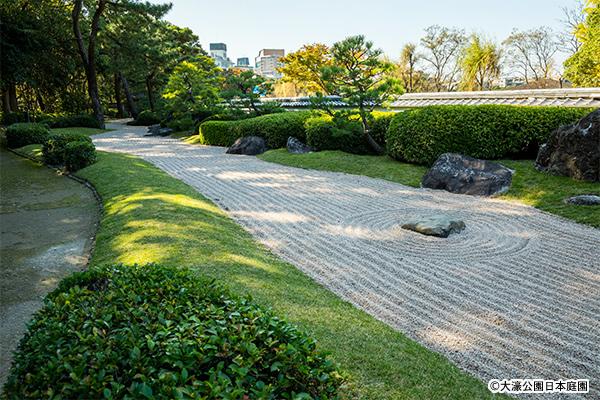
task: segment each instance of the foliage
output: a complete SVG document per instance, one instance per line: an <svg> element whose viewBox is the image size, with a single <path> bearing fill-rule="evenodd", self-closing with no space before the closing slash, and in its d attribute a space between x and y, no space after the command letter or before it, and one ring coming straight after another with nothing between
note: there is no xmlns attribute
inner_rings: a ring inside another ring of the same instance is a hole
<svg viewBox="0 0 600 400"><path fill-rule="evenodd" d="M165 101L165 108L170 111L175 119L186 117L196 119L197 115L212 109L219 103L219 89L222 79L219 74L219 70L212 59L205 55L200 55L189 61L183 61L176 66L170 76L162 96Z"/></svg>
<svg viewBox="0 0 600 400"><path fill-rule="evenodd" d="M332 65L331 54L329 49L326 45L319 43L305 45L295 52L290 53L280 59L282 66L277 69L283 76L282 80L285 82L290 82L295 84L297 88L309 94L313 94L319 92L329 94L336 94L328 92L325 82L321 79L321 68Z"/></svg>
<svg viewBox="0 0 600 400"><path fill-rule="evenodd" d="M394 112L386 112L376 111L371 114L372 123L371 124L371 134L374 140L381 146L385 147L386 143L386 137L389 126L393 117L397 114Z"/></svg>
<svg viewBox="0 0 600 400"><path fill-rule="evenodd" d="M325 115L323 116L309 118L305 124L307 144L318 150L339 150L350 153L361 154L366 154L370 152L369 146L365 139L362 127L360 122L343 117Z"/></svg>
<svg viewBox="0 0 600 400"><path fill-rule="evenodd" d="M550 78L555 67L553 57L560 47L555 39L555 35L551 28L544 26L526 31L513 30L511 34L503 43L506 47L510 65L522 76L527 84L532 80L536 81Z"/></svg>
<svg viewBox="0 0 600 400"><path fill-rule="evenodd" d="M170 121L166 122L166 126L170 128L175 132L187 131L191 131L195 129L196 123L195 119L194 121L190 116L185 116L178 119L174 119Z"/></svg>
<svg viewBox="0 0 600 400"><path fill-rule="evenodd" d="M28 122L28 117L27 113L23 112L8 112L2 114L2 125L7 126L17 123L21 123Z"/></svg>
<svg viewBox="0 0 600 400"><path fill-rule="evenodd" d="M95 147L91 141L80 141L73 141L66 144L64 152L64 164L67 171L74 172L86 167L96 162L97 158Z"/></svg>
<svg viewBox="0 0 600 400"><path fill-rule="evenodd" d="M144 126L148 126L157 124L161 122L159 116L154 112L150 110L145 110L140 112L135 120L130 122L129 125Z"/></svg>
<svg viewBox="0 0 600 400"><path fill-rule="evenodd" d="M572 123L589 113L591 109L579 108L503 106L499 105L483 105L479 106L431 106L398 113L391 122L387 136L387 149L390 156L399 160L428 165L432 164L443 152L454 152L485 159L496 159L508 156L536 156L539 145L547 140L548 136L561 125Z"/></svg>
<svg viewBox="0 0 600 400"><path fill-rule="evenodd" d="M427 77L423 71L417 69L423 57L423 55L418 52L416 44L412 43L407 43L402 49L398 66L398 70L404 89L409 93L417 91L421 91L427 88Z"/></svg>
<svg viewBox="0 0 600 400"><path fill-rule="evenodd" d="M98 121L92 116L88 114L70 115L62 115L47 115L39 119L39 122L48 124L47 125L51 128L83 127L94 128L100 128Z"/></svg>
<svg viewBox="0 0 600 400"><path fill-rule="evenodd" d="M8 395L23 399L57 395L64 398L122 398L126 397L149 398L278 398L335 398L341 380L333 364L317 351L315 341L268 310L264 310L247 298L240 298L211 281L201 278L187 270L163 267L157 265L137 266L116 265L74 274L61 282L58 288L48 296L44 307L36 316L19 348L12 373L5 388Z"/></svg>
<svg viewBox="0 0 600 400"><path fill-rule="evenodd" d="M473 34L468 45L464 49L460 61L460 65L462 70L461 89L466 90L487 90L491 89L494 81L500 74L500 62L501 54L499 49L493 42L485 40L477 34Z"/></svg>
<svg viewBox="0 0 600 400"><path fill-rule="evenodd" d="M11 148L16 148L32 144L42 144L50 134L49 128L46 124L34 123L16 123L11 125L7 128L5 133L8 147Z"/></svg>
<svg viewBox="0 0 600 400"><path fill-rule="evenodd" d="M43 143L42 150L43 160L46 164L53 165L65 165L66 155L66 148L69 143L76 142L85 142L91 144L92 142L89 136L77 133L51 133Z"/></svg>
<svg viewBox="0 0 600 400"><path fill-rule="evenodd" d="M329 92L338 93L350 107L357 108L363 128L363 134L370 147L377 153L382 153L383 149L374 141L370 134L369 117L372 110L386 102L393 95L402 91L398 81L392 78L390 74L393 67L391 63L381 60L382 50L373 48L373 43L366 40L364 36L360 35L347 38L340 42L335 43L332 48L332 65L321 68L321 77Z"/></svg>
<svg viewBox="0 0 600 400"><path fill-rule="evenodd" d="M565 77L573 82L573 85L595 87L600 86L600 0L588 0L585 9L585 22L579 25L576 31L576 35L581 44L577 52L565 61Z"/></svg>
<svg viewBox="0 0 600 400"><path fill-rule="evenodd" d="M230 147L239 136L237 132L234 128L236 123L232 121L207 121L200 124L199 129L200 143L207 145Z"/></svg>
<svg viewBox="0 0 600 400"><path fill-rule="evenodd" d="M269 111L260 106L260 97L272 93L272 84L263 77L249 70L229 69L224 72L225 80L223 89L219 95L228 102L230 109L235 110L248 110L256 116L270 113Z"/></svg>

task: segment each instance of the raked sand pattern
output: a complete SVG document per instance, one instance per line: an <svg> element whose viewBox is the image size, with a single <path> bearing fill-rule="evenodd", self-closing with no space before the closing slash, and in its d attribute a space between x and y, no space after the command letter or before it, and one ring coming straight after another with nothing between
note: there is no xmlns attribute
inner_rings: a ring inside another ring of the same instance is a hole
<svg viewBox="0 0 600 400"><path fill-rule="evenodd" d="M171 138L144 137L145 128L113 124L114 131L92 137L99 150L131 153L139 156L193 187L216 203L270 249L343 298L431 349L444 354L461 368L486 381L490 379L590 379L592 392L586 396L568 396L568 398L598 398L600 383L600 230L574 223L519 204L408 187L381 180L351 175L292 168L265 162L253 157L224 154L225 148L189 145ZM407 219L442 213L464 219L467 229L446 239L425 236L399 228Z"/></svg>

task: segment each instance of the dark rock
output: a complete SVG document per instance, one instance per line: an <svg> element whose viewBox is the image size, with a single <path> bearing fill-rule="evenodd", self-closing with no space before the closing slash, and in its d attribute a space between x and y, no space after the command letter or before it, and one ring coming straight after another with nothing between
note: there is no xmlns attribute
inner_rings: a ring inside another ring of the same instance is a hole
<svg viewBox="0 0 600 400"><path fill-rule="evenodd" d="M574 205L596 206L600 206L600 196L598 195L586 194L588 195L583 195L573 196L565 200L566 203Z"/></svg>
<svg viewBox="0 0 600 400"><path fill-rule="evenodd" d="M466 227L462 220L451 219L450 217L443 215L439 215L437 216L426 217L403 224L402 228L414 231L425 235L434 236L445 238L454 233L459 233Z"/></svg>
<svg viewBox="0 0 600 400"><path fill-rule="evenodd" d="M266 151L267 147L264 139L260 137L256 136L248 136L246 137L238 138L234 143L226 152L228 154L232 154L255 155L260 154Z"/></svg>
<svg viewBox="0 0 600 400"><path fill-rule="evenodd" d="M596 182L600 181L600 108L583 118L575 124L560 127L551 135L549 141L540 147L536 161L536 166L539 170L558 175L568 176L576 179Z"/></svg>
<svg viewBox="0 0 600 400"><path fill-rule="evenodd" d="M434 189L440 189L455 193L474 195L488 196L506 192L510 187L512 180L512 171L500 164L488 161L452 153L445 153L440 156L422 179L422 187Z"/></svg>
<svg viewBox="0 0 600 400"><path fill-rule="evenodd" d="M287 148L288 152L295 154L302 154L314 151L313 148L303 143L299 140L297 138L293 137L290 136L287 141Z"/></svg>
<svg viewBox="0 0 600 400"><path fill-rule="evenodd" d="M148 127L148 134L144 136L168 136L174 131L170 128L162 128L160 124L156 124Z"/></svg>

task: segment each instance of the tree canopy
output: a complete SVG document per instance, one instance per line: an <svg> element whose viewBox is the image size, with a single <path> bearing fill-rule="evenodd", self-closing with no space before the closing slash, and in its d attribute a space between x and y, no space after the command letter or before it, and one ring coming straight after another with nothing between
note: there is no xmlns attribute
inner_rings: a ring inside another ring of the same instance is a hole
<svg viewBox="0 0 600 400"><path fill-rule="evenodd" d="M585 21L578 26L575 32L577 37L581 44L578 49L565 63L565 76L578 86L600 86L600 0L588 0L584 9L585 15Z"/></svg>

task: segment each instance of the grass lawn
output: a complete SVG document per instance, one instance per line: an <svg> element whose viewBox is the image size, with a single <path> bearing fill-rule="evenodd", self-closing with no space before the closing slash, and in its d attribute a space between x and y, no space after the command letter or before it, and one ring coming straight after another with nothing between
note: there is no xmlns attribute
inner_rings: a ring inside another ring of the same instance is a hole
<svg viewBox="0 0 600 400"><path fill-rule="evenodd" d="M114 262L145 264L151 262L184 267L224 282L237 293L250 293L258 303L272 307L276 312L304 329L317 339L321 349L330 352L331 356L348 376L352 395L362 399L478 399L495 398L483 383L461 371L442 356L432 352L342 300L313 281L294 267L270 253L212 203L187 185L136 157L126 155L100 152L98 162L76 173L93 183L103 199L105 209L91 261L91 267Z"/></svg>
<svg viewBox="0 0 600 400"><path fill-rule="evenodd" d="M562 200L573 195L596 193L600 195L600 184L577 181L567 177L555 176L537 171L534 167L533 160L500 160L499 162L516 171L510 191L499 198L524 203L554 214L596 227L600 227L600 207L567 205ZM299 155L291 154L284 148L267 152L257 157L267 161L296 167L341 172L367 176L384 179L410 186L419 187L421 178L427 169L421 166L398 162L386 156L363 156L350 154L339 151L325 151Z"/></svg>

